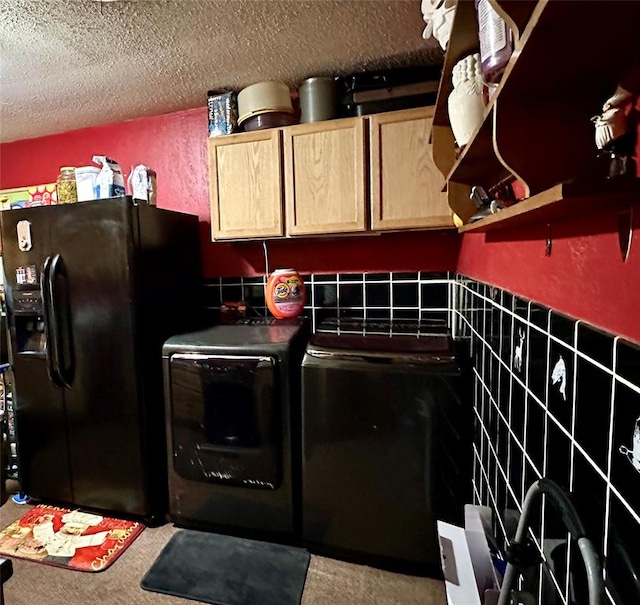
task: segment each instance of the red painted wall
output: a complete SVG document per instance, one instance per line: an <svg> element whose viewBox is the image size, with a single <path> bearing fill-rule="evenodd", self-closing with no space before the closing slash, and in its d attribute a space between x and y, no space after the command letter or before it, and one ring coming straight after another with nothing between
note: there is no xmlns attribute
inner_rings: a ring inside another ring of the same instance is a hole
<svg viewBox="0 0 640 605"><path fill-rule="evenodd" d="M543 255L547 226L500 231L495 235L467 234L462 238L451 232L423 232L268 242L270 267L294 266L303 272L454 270L501 287L640 342L640 209L636 213L634 241L628 262L623 265L618 250L615 210L606 209L585 217L577 216L553 225L553 253L548 258ZM0 189L55 181L60 165L87 165L94 154L105 154L118 160L126 174L134 164L146 163L158 171L158 206L194 213L200 217L204 277L260 274L265 271L261 243L212 244L209 237L209 211L206 157L206 108L191 110L0 145Z"/></svg>
<svg viewBox="0 0 640 605"><path fill-rule="evenodd" d="M210 238L207 162L206 158L207 118L206 107L181 112L85 129L34 139L29 139L0 145L0 189L54 182L61 165L90 165L92 155L108 155L119 162L126 176L136 164L144 163L154 168L158 175L158 206L195 214L200 218L203 267L204 277L251 275L264 273L263 249L260 243L211 243ZM304 272L344 272L410 270L455 271L460 239L454 231L386 234L377 236L365 236L268 242L270 267L293 267Z"/></svg>
<svg viewBox="0 0 640 605"><path fill-rule="evenodd" d="M478 234L469 233L464 235L458 263L458 271L468 276L498 286L635 341L640 342L640 207L635 201L636 208L631 250L625 263L619 250L617 230L618 204L584 216L577 213L574 217L551 223L552 247L551 256L545 256L545 244L548 231L546 223L535 226Z"/></svg>

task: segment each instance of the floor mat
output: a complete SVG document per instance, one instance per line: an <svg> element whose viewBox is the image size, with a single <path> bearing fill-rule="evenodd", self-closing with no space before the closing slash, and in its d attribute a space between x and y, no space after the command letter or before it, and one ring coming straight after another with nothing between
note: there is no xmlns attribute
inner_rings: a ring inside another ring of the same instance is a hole
<svg viewBox="0 0 640 605"><path fill-rule="evenodd" d="M309 553L304 549L192 530L181 530L175 534L167 544L141 582L143 589L218 605L299 605L310 559Z"/></svg>
<svg viewBox="0 0 640 605"><path fill-rule="evenodd" d="M93 572L102 571L111 565L144 529L144 524L102 516L91 513L46 505L38 505L27 512L0 532L0 556L24 559L80 571Z"/></svg>

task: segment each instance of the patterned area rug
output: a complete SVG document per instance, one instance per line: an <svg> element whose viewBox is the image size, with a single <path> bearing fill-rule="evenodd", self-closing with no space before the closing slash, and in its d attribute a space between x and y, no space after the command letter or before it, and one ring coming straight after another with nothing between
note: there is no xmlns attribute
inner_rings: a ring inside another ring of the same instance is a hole
<svg viewBox="0 0 640 605"><path fill-rule="evenodd" d="M105 570L115 561L143 530L145 526L140 523L102 516L91 513L45 505L39 505L29 511L0 532L0 556L13 557L86 572L96 572Z"/></svg>

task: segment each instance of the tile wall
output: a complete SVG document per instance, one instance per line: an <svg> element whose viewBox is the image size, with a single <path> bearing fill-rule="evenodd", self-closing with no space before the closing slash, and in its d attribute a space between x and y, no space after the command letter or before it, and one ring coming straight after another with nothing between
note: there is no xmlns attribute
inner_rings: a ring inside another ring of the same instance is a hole
<svg viewBox="0 0 640 605"><path fill-rule="evenodd" d="M452 319L451 294L455 285L454 274L425 272L389 273L318 274L302 274L308 298L304 313L312 320L314 332L324 319L350 318L373 320L424 320L435 321L450 326ZM215 313L221 302L244 300L248 305L248 316L268 316L264 296L265 277L261 277L209 279L205 284L205 304L210 313Z"/></svg>
<svg viewBox="0 0 640 605"><path fill-rule="evenodd" d="M604 563L607 602L622 605L640 604L640 395L640 347L500 289L451 273L409 273L323 274L302 275L307 288L306 312L316 330L323 319L351 318L374 320L434 320L450 326L456 337L467 340L473 361L475 414L473 492L468 498L494 510L494 532L501 546L514 534L527 488L539 477L549 477L571 493L578 512ZM541 501L534 507L530 533L545 562L524 580L521 588L535 595L539 604L554 605L587 602L580 555L550 504ZM221 302L244 300L249 304L249 315L266 316L263 277L210 279L205 285L207 307L213 314Z"/></svg>
<svg viewBox="0 0 640 605"><path fill-rule="evenodd" d="M604 563L607 601L618 605L640 603L640 397L640 347L494 287L458 276L453 298L456 317L454 326L458 336L469 340L474 369L474 501L494 509L494 533L502 543L514 532L527 488L539 477L549 477L570 492L579 514ZM575 544L568 543L566 531L549 503L534 505L530 534L547 563L535 569L522 587L537 596L539 604L586 603L582 561Z"/></svg>

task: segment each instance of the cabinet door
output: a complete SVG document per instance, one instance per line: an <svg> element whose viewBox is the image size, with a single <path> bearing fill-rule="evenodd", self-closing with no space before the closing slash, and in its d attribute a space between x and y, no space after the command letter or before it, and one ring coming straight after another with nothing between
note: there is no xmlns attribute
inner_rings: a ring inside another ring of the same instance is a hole
<svg viewBox="0 0 640 605"><path fill-rule="evenodd" d="M285 189L287 235L297 235L363 231L367 228L364 118L350 118L340 120L301 125L284 129Z"/></svg>
<svg viewBox="0 0 640 605"><path fill-rule="evenodd" d="M209 139L209 168L212 235L214 240L283 236L281 148L280 130L273 129L256 133L249 133Z"/></svg>
<svg viewBox="0 0 640 605"><path fill-rule="evenodd" d="M430 137L433 106L369 116L371 161L370 175L371 181L371 226L373 230L419 228L434 228L453 227L452 214L447 202L446 193L442 192L444 179L432 160Z"/></svg>

